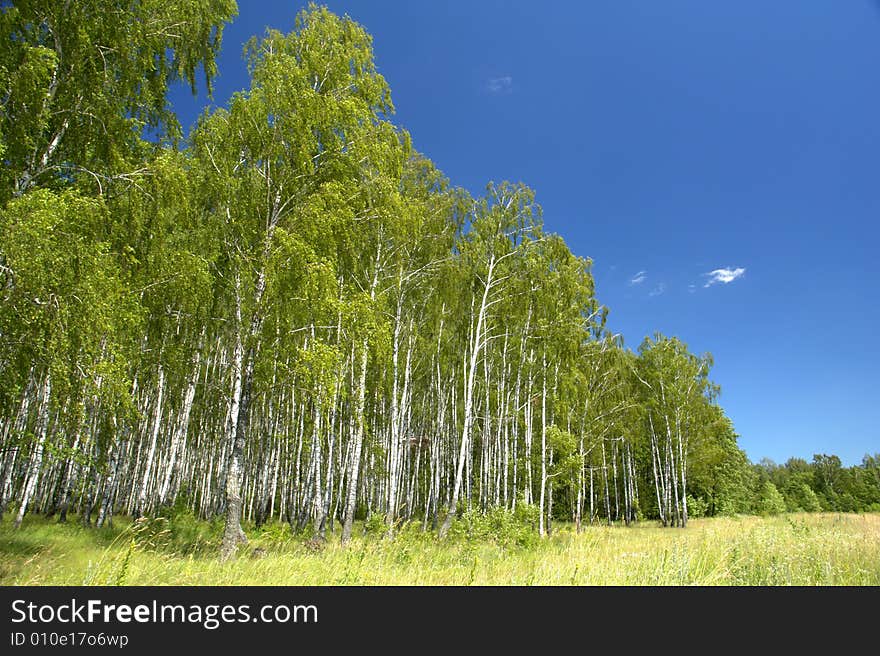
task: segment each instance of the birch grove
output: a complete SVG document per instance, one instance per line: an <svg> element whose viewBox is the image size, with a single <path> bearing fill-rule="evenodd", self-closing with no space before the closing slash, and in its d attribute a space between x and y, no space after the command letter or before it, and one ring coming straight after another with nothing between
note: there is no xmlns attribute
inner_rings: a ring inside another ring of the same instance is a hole
<svg viewBox="0 0 880 656"><path fill-rule="evenodd" d="M634 353L605 328L607 309L596 299L590 260L573 255L561 237L546 233L534 192L523 184L491 183L479 198L453 186L394 124L389 86L374 65L370 35L353 21L315 6L301 13L291 34L270 31L247 46L252 86L203 116L185 144L142 142L138 122L121 111L114 119L124 134L113 158L80 148L71 123L34 126L32 140L45 155L28 158L7 120L2 141L19 167L12 177L4 173L0 236L0 511L14 512L17 525L30 513L74 515L85 525L109 525L117 515L152 516L172 509L224 521L222 556L231 558L247 541L243 526L283 521L296 532L349 540L358 522L380 517L389 536L410 520L444 536L462 513L535 507L542 536L561 518L584 524L658 518L665 526L687 525L690 462L696 452L729 440L730 428L718 420L708 358L692 356L680 342L659 336ZM210 74L217 30L230 12L220 11L186 57L203 59ZM53 95L60 53L39 79ZM55 15L36 16L51 32L74 28ZM172 125L163 97L155 99L155 125ZM63 97L65 117L82 104L72 92ZM14 86L7 114L26 91ZM75 72L84 61L62 62Z"/></svg>

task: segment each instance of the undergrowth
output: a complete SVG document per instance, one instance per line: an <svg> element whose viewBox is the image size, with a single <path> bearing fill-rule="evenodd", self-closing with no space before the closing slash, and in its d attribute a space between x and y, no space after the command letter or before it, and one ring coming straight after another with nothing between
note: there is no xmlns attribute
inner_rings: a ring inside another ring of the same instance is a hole
<svg viewBox="0 0 880 656"><path fill-rule="evenodd" d="M100 585L724 585L880 585L880 514L800 514L771 517L706 518L692 521L687 529L664 529L645 521L633 527L588 526L578 535L571 525L555 524L552 536L538 537L534 510L526 505L517 512L463 513L443 542L418 522L397 526L391 538L383 517L376 515L357 525L351 544L341 547L338 522L322 541L309 532L293 533L287 523L245 527L249 540L235 561L223 563L217 557L223 522L199 520L181 509L134 521L116 518L114 528L84 528L73 519L67 525L35 516L28 517L20 530L13 530L8 519L0 523L0 583L7 585L83 584Z"/></svg>

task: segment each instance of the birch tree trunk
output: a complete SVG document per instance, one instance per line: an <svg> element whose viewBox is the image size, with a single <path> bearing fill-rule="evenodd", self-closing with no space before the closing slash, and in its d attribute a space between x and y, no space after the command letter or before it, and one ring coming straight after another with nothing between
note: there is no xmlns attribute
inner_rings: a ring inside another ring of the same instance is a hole
<svg viewBox="0 0 880 656"><path fill-rule="evenodd" d="M401 288L402 270L398 278L397 298L392 343L392 369L391 408L389 444L390 448L389 457L388 484L388 506L386 514L387 536L392 538L397 508L397 481L400 456L401 426L401 416L400 403L398 397L399 373L399 357L402 322L403 296Z"/></svg>
<svg viewBox="0 0 880 656"><path fill-rule="evenodd" d="M184 403L177 425L173 434L170 450L169 462L165 470L159 493L159 504L168 504L171 487L171 483L177 472L178 462L181 453L185 448L191 413L195 396L198 377L204 330L196 350L192 366L192 371L189 379L184 397Z"/></svg>
<svg viewBox="0 0 880 656"><path fill-rule="evenodd" d="M539 536L545 537L545 498L547 483L547 396L546 369L546 355L542 352L542 387L541 410L541 476L539 510Z"/></svg>
<svg viewBox="0 0 880 656"><path fill-rule="evenodd" d="M483 344L483 333L496 260L491 256L475 327L470 346L470 359L468 364L465 393L464 420L452 494L447 514L439 533L440 539L445 538L455 518L463 479L464 467L468 454L473 422L473 401L476 376L480 354Z"/></svg>
<svg viewBox="0 0 880 656"><path fill-rule="evenodd" d="M356 400L353 419L352 452L349 464L348 485L341 541L343 545L348 544L351 538L357 499L361 455L362 451L365 423L365 408L366 380L368 360L368 338L364 337L361 344L361 354L358 375L358 385L355 392ZM380 230L372 279L370 287L370 299L374 302L379 276L379 271L382 254L382 243Z"/></svg>
<svg viewBox="0 0 880 656"><path fill-rule="evenodd" d="M151 434L150 435L150 444L144 469L144 472L139 492L136 506L133 514L135 518L140 517L144 512L146 503L148 487L152 471L152 467L155 456L157 444L161 426L165 381L165 373L161 362L158 367L157 384L157 394L155 402Z"/></svg>
<svg viewBox="0 0 880 656"><path fill-rule="evenodd" d="M235 286L235 330L232 365L232 390L228 423L225 438L226 444L233 444L233 453L227 467L226 492L227 505L223 541L221 547L221 558L225 560L234 556L239 544L246 538L240 526L241 501L240 496L240 455L243 444L238 443L238 426L242 396L243 361L244 357L241 329L241 299L240 280L236 275Z"/></svg>
<svg viewBox="0 0 880 656"><path fill-rule="evenodd" d="M48 371L45 375L40 397L40 403L38 411L38 427L37 431L38 437L29 464L29 468L22 494L21 504L14 523L14 528L18 529L22 522L41 471L45 441L48 433L49 421L49 403L51 391L51 375Z"/></svg>

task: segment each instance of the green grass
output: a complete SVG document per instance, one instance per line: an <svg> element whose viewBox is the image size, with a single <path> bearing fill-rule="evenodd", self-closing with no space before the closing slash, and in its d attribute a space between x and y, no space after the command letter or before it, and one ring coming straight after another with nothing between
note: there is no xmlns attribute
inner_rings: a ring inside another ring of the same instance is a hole
<svg viewBox="0 0 880 656"><path fill-rule="evenodd" d="M462 522L444 543L412 526L404 528L393 541L360 530L348 549L341 547L335 535L321 546L292 535L285 525L249 530L250 543L235 562L222 563L216 558L221 524L200 522L186 516L133 523L117 520L114 529L86 529L74 522L62 526L39 517L28 517L20 530L14 531L8 518L0 524L0 584L14 585L471 585L880 585L880 514L797 514L767 518L742 517L693 520L686 530L659 528L647 522L635 527L588 527L578 536L569 525L560 527L544 541L506 528L494 537ZM250 556L256 547L266 550L260 558Z"/></svg>

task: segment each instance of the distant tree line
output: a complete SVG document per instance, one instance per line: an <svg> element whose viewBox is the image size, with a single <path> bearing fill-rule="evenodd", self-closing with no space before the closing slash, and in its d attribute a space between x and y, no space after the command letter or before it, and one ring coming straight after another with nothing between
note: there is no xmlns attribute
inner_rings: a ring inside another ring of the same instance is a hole
<svg viewBox="0 0 880 656"><path fill-rule="evenodd" d="M791 458L783 466L764 459L754 467L757 493L754 511L761 513L833 511L842 512L880 512L880 454L866 455L860 464L850 467L843 467L840 458L834 455L815 454L811 462L798 458Z"/></svg>
<svg viewBox="0 0 880 656"><path fill-rule="evenodd" d="M224 23L237 11L233 1L26 0L0 6L0 513L10 511L16 524L33 511L102 527L116 514L152 515L176 503L200 517L224 517L223 556L231 557L246 539L241 523L279 521L322 538L339 527L342 541L349 541L355 520L381 517L390 535L406 520L445 535L459 513L531 508L541 536L559 519L576 523L654 521L682 527L695 515L777 510L774 488L787 509L862 510L878 502L877 457L856 468L832 467L827 457L805 466L753 467L739 447L710 377L711 356L692 354L680 340L657 334L632 351L605 327L607 310L595 297L590 261L573 255L560 236L546 233L533 191L521 184L490 184L479 198L453 186L392 122L390 88L374 66L371 38L361 26L315 5L299 14L292 34L270 31L247 46L251 87L234 95L227 107L206 111L185 141L165 96L170 83L195 83L197 70L212 78Z"/></svg>

